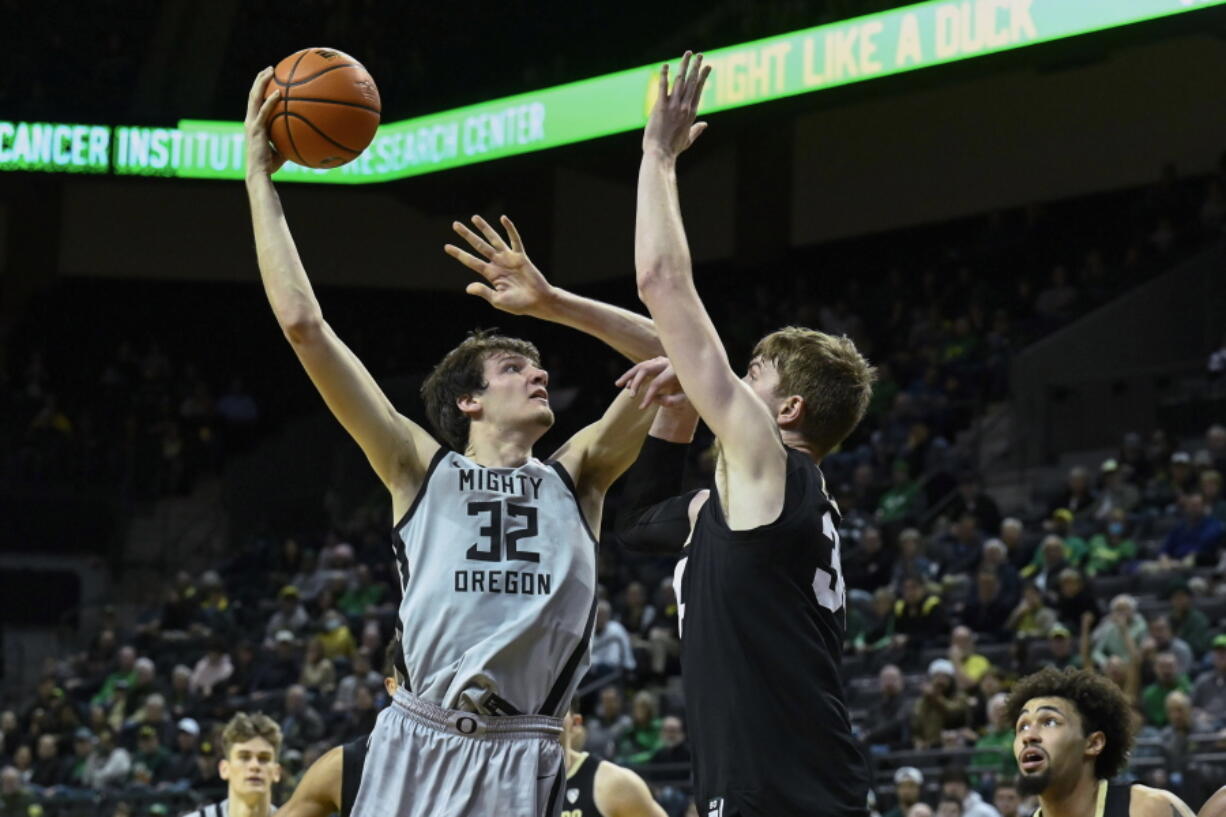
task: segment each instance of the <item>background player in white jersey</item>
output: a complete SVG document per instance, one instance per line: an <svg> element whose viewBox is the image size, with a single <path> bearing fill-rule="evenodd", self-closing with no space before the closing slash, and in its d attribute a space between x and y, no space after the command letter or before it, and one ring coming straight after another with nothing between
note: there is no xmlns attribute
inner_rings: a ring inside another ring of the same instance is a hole
<svg viewBox="0 0 1226 817"><path fill-rule="evenodd" d="M556 813L564 769L559 718L587 664L595 598L595 539L606 489L633 461L652 419L622 392L602 418L573 436L547 464L532 457L532 447L554 421L537 349L525 341L486 334L474 334L443 358L423 387L428 417L450 449L395 409L363 365L325 322L289 230L270 176L283 163L268 144L267 124L279 96L262 97L272 69L259 73L250 92L246 119L247 187L262 281L280 327L331 411L359 445L391 496L396 525L396 558L404 596L401 608L408 679L375 727L354 812L357 816L501 814L509 816ZM638 360L660 351L649 321L620 309L585 310L599 318L578 327L600 337L633 339L619 349ZM503 240L481 220L473 220L494 248ZM566 306L573 298L560 300L556 320L567 323ZM509 224L513 245L523 247Z"/></svg>
<svg viewBox="0 0 1226 817"><path fill-rule="evenodd" d="M205 806L185 817L267 817L277 810L271 803L272 790L282 774L279 759L282 738L280 728L275 721L261 713L250 715L240 712L229 721L222 734L223 757L219 762L219 774L228 784L227 798L222 802Z"/></svg>
<svg viewBox="0 0 1226 817"><path fill-rule="evenodd" d="M580 743L583 733L582 718L570 711L566 717L565 730L563 739L566 752L567 775L566 788L562 809L562 817L667 817L664 809L654 800L646 783L633 771L593 756L582 750Z"/></svg>

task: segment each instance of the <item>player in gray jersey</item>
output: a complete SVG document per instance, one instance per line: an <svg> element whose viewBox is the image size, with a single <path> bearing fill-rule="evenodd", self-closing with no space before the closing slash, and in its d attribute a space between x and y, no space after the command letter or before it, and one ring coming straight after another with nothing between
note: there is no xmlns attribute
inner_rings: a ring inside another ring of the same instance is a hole
<svg viewBox="0 0 1226 817"><path fill-rule="evenodd" d="M258 74L250 93L246 120L247 186L262 282L281 329L331 411L359 445L391 496L396 528L395 554L404 594L401 609L408 679L376 724L353 814L359 817L497 815L509 817L557 813L563 773L559 718L587 664L595 604L595 539L606 489L634 460L651 423L652 412L639 409L633 394L623 391L599 420L580 431L545 463L533 457L532 447L553 423L545 373L532 343L476 332L445 356L423 385L427 416L444 444L396 410L363 365L325 321L293 241L271 178L283 161L268 144L267 123L280 96L262 97L272 69ZM555 290L544 316L605 339L635 361L653 357L662 351L649 319ZM507 220L510 246L483 220L473 217L484 238L468 232L470 242L493 251L515 252L527 262L519 236ZM518 292L493 281L488 298L511 304Z"/></svg>

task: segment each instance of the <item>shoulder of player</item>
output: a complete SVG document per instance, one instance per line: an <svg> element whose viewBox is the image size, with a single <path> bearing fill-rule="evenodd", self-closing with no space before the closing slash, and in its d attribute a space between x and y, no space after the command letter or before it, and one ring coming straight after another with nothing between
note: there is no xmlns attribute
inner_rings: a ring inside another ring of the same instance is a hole
<svg viewBox="0 0 1226 817"><path fill-rule="evenodd" d="M1194 813L1180 798L1168 791L1139 784L1134 784L1131 788L1129 810L1131 817L1194 817Z"/></svg>
<svg viewBox="0 0 1226 817"><path fill-rule="evenodd" d="M595 772L593 787L593 797L599 810L609 817L616 817L642 814L644 806L654 802L649 789L641 777L631 770L607 761L600 761Z"/></svg>

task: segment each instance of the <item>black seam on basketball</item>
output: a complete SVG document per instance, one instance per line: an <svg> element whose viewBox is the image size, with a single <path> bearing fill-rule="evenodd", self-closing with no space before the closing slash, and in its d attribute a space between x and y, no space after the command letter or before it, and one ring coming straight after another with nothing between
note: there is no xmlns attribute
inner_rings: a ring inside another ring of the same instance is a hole
<svg viewBox="0 0 1226 817"><path fill-rule="evenodd" d="M288 80L284 82L277 80L277 83L283 87L290 87L305 84L326 73L343 68L350 67L363 67L356 63L345 63L347 64L336 65L325 68L306 78L297 81L293 81L293 71Z"/></svg>
<svg viewBox="0 0 1226 817"><path fill-rule="evenodd" d="M301 120L320 136L337 148L356 155L362 152L348 147L347 147L331 138L317 127L308 119L302 115L292 112L287 112L284 116L297 118ZM291 134L292 141L292 131L289 131L289 127L287 122L287 129Z"/></svg>
<svg viewBox="0 0 1226 817"><path fill-rule="evenodd" d="M331 104L341 105L361 109L378 115L382 115L380 109L358 103L339 100L317 98L299 97L293 97L294 101Z"/></svg>
<svg viewBox="0 0 1226 817"><path fill-rule="evenodd" d="M297 148L289 122L286 120L285 127L291 148L297 157L298 164L305 166L310 166L304 160ZM285 87L287 89L293 85L293 80L297 67L304 58L307 52L303 51L299 56L291 68ZM290 96L288 89L283 96L284 104L284 114L288 120L289 112L288 107Z"/></svg>

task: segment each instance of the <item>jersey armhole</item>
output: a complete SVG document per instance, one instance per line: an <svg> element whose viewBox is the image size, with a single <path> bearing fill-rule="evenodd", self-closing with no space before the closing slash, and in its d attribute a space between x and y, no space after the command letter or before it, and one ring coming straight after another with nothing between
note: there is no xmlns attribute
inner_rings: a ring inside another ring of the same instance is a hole
<svg viewBox="0 0 1226 817"><path fill-rule="evenodd" d="M802 453L785 446L787 454L784 491L784 501L778 516L773 520L753 528L742 530L734 530L728 525L723 509L718 481L713 479L711 486L711 496L699 512L695 522L696 526L707 506L711 505L711 498L715 499L715 507L709 512L715 515L719 526L734 538L757 539L775 531L790 522L794 516L804 512L807 508L803 495L798 497L790 513L788 507L788 478L793 470L792 455L805 457L807 463L817 467ZM806 463L801 463L798 469L805 467Z"/></svg>
<svg viewBox="0 0 1226 817"><path fill-rule="evenodd" d="M430 480L441 461L452 451L447 446L441 445L432 458L423 476L421 487L409 508L393 526L393 531L398 531L410 520L422 501L428 489Z"/></svg>
<svg viewBox="0 0 1226 817"><path fill-rule="evenodd" d="M599 539L592 531L579 499L574 481L560 461L552 460L548 464L559 476L573 499L581 522L585 531L591 539L595 548L599 551Z"/></svg>

